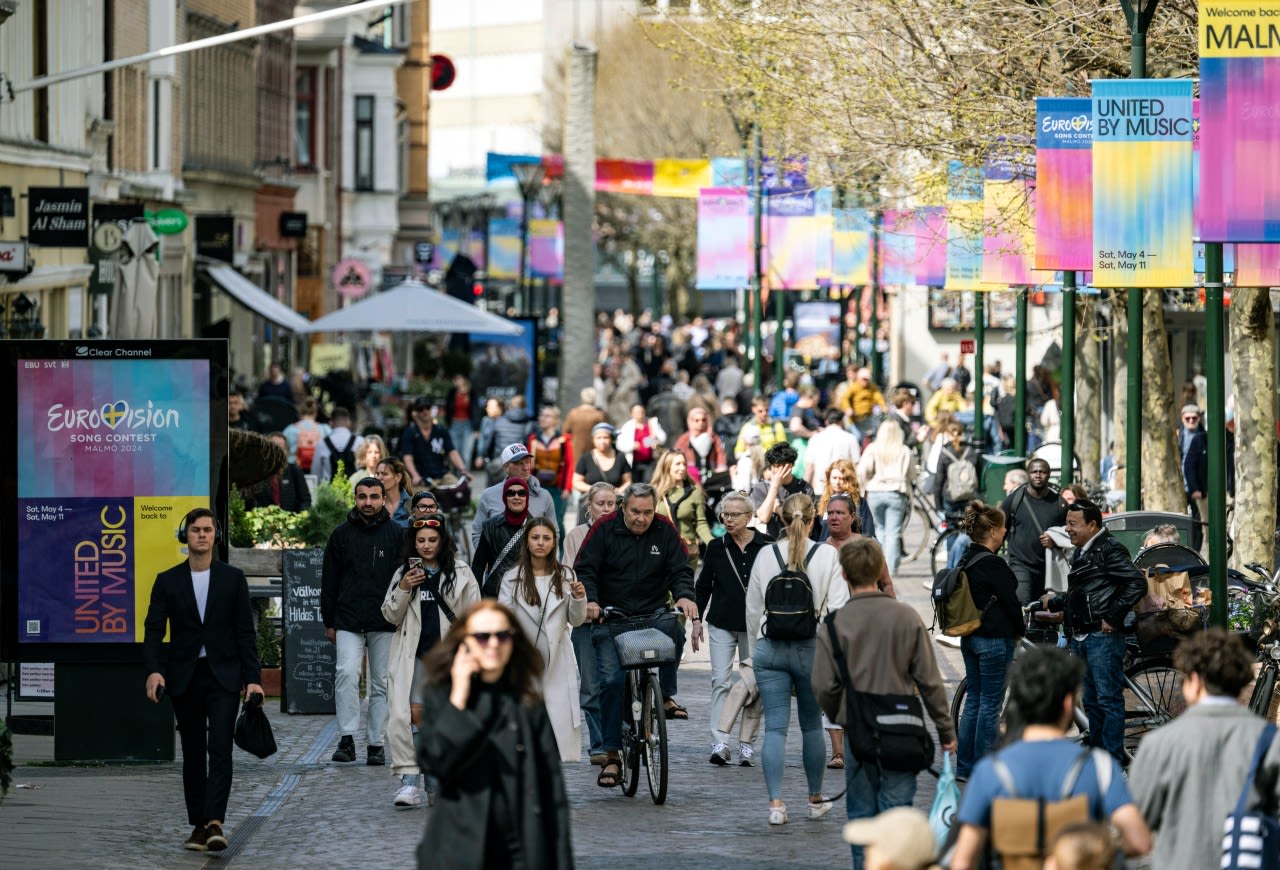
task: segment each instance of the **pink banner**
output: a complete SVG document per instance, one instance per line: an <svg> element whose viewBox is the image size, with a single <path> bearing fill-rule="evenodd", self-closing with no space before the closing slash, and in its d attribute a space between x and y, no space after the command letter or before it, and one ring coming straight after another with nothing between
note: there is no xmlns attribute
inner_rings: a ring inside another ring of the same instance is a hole
<svg viewBox="0 0 1280 870"><path fill-rule="evenodd" d="M698 201L697 228L697 288L704 290L723 290L744 287L749 283L749 269L751 261L751 228L749 198L744 188L705 188L700 193Z"/></svg>
<svg viewBox="0 0 1280 870"><path fill-rule="evenodd" d="M1238 287L1280 287L1280 244L1237 244L1236 249L1236 267L1234 284Z"/></svg>
<svg viewBox="0 0 1280 870"><path fill-rule="evenodd" d="M1092 101L1088 98L1039 98L1037 102L1036 202L1035 219L1035 268L1042 270L1086 270L1092 268Z"/></svg>
<svg viewBox="0 0 1280 870"><path fill-rule="evenodd" d="M947 252L947 224L945 207L938 206L918 209L915 225L915 282L921 285L939 287L943 286L946 278Z"/></svg>

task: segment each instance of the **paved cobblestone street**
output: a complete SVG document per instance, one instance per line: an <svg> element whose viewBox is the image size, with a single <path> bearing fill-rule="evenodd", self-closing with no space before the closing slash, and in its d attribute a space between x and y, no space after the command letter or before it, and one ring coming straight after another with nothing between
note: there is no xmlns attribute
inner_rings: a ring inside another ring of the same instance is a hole
<svg viewBox="0 0 1280 870"><path fill-rule="evenodd" d="M182 851L180 844L190 830L184 824L180 763L133 766L71 767L50 765L54 738L16 735L17 783L31 787L12 790L0 805L0 868L189 868L222 866L296 868L412 865L428 809L395 810L391 803L397 784L387 769L329 762L337 737L333 716L285 716L269 707L280 751L265 762L235 751L235 779L227 826L231 848L217 856ZM689 722L670 722L671 768L669 796L665 806L653 806L643 780L634 799L595 786L595 769L584 762L564 769L573 808L572 823L577 866L584 868L652 868L675 862L705 868L772 868L776 870L848 866L849 854L839 835L845 818L843 799L826 818L812 822L804 819L805 788L800 761L799 729L792 719L784 787L792 812L790 825L771 829L767 824L767 801L761 769L708 765L709 665L704 651L686 656L681 672L680 701L690 710ZM922 587L926 559L904 563L896 584L900 595L927 616L927 594ZM950 694L962 671L959 653L936 645ZM927 809L933 793L933 777L921 775L917 805ZM843 790L843 772L829 770L824 789L829 794ZM51 712L51 705L22 704L22 712ZM357 738L360 759L365 747Z"/></svg>

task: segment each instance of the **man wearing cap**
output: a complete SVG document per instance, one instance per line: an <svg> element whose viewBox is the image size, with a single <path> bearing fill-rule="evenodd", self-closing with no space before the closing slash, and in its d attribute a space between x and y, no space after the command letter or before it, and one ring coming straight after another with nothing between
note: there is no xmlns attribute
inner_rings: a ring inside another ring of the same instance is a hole
<svg viewBox="0 0 1280 870"><path fill-rule="evenodd" d="M533 474L534 461L526 446L520 442L505 446L500 455L504 475L497 482L484 490L477 501L476 512L471 531L472 551L478 546L482 528L487 520L504 513L503 486L507 478L518 478L527 482L529 490L528 511L530 517L547 517L558 530L554 500Z"/></svg>
<svg viewBox="0 0 1280 870"><path fill-rule="evenodd" d="M1192 547L1199 551L1203 541L1203 527L1199 524L1207 521L1207 435L1201 424L1200 408L1193 404L1187 404L1181 410L1182 425L1179 431L1179 441L1185 494L1194 524L1192 528Z"/></svg>
<svg viewBox="0 0 1280 870"><path fill-rule="evenodd" d="M428 398L424 396L416 399L412 407L413 422L404 431L400 440L400 452L415 487L421 487L425 479L435 479L443 477L450 465L460 475L465 474L466 467L446 427L436 426L434 420L436 409Z"/></svg>

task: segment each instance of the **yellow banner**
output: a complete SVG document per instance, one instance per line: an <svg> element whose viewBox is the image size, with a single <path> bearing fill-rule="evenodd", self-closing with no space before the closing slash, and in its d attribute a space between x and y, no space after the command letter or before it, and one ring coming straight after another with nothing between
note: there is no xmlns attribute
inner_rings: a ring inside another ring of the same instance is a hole
<svg viewBox="0 0 1280 870"><path fill-rule="evenodd" d="M712 186L712 170L710 160L659 159L654 161L653 195L697 199L700 189Z"/></svg>
<svg viewBox="0 0 1280 870"><path fill-rule="evenodd" d="M1211 0L1199 6L1199 50L1201 58L1260 58L1280 56L1280 0Z"/></svg>
<svg viewBox="0 0 1280 870"><path fill-rule="evenodd" d="M136 621L136 642L142 642L144 635L144 619L149 607L151 591L157 575L183 561L186 557L185 546L176 539L177 530L185 514L198 507L210 507L210 500L202 496L166 496L160 497L134 496L133 503L135 612L139 615Z"/></svg>
<svg viewBox="0 0 1280 870"><path fill-rule="evenodd" d="M311 345L309 372L314 376L323 376L334 370L345 370L350 368L351 362L351 347L344 344L319 343Z"/></svg>

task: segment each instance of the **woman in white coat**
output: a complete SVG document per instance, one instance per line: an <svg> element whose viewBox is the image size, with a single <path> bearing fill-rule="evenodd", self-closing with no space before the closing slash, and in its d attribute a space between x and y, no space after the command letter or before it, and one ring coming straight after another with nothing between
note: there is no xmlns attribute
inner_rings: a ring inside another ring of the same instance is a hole
<svg viewBox="0 0 1280 870"><path fill-rule="evenodd" d="M387 679L388 719L386 727L386 742L391 755L391 774L400 777L401 785L394 798L395 807L420 807L424 797L417 787L420 772L412 733L421 723L421 657L446 634L455 616L480 599L479 585L466 561L457 557L456 544L449 533L444 516L436 514L412 520L406 535L407 542L403 564L395 573L380 609L384 618L398 627L392 636Z"/></svg>
<svg viewBox="0 0 1280 870"><path fill-rule="evenodd" d="M617 434L616 449L625 455L631 468L633 481L647 482L650 478L653 465L657 457L658 450L664 445L667 435L656 417L648 416L644 405L636 404L631 407L630 416L619 428Z"/></svg>
<svg viewBox="0 0 1280 870"><path fill-rule="evenodd" d="M561 564L557 557L557 535L555 525L546 518L537 518L529 522L516 567L505 572L500 585L497 600L509 606L516 615L522 630L533 642L544 660L542 692L559 748L562 762L575 762L581 759L579 676L571 638L572 627L582 625L586 617L586 591L570 567Z"/></svg>

